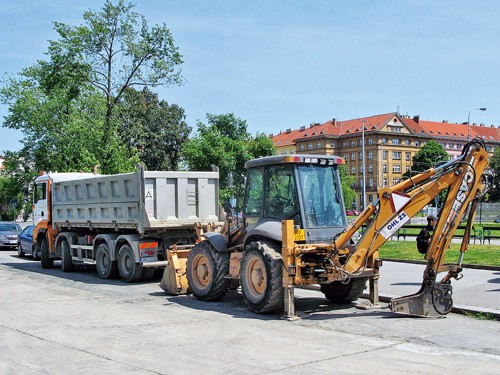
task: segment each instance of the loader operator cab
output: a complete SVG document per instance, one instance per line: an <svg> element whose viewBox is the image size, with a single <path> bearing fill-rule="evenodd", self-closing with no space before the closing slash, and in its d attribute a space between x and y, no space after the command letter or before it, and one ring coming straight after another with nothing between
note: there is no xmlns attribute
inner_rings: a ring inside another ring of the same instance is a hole
<svg viewBox="0 0 500 375"><path fill-rule="evenodd" d="M248 237L254 233L278 240L281 235L281 220L293 220L296 229L301 229L303 234L303 241L307 242L330 241L338 233L344 230L346 223L345 211L338 170L338 164L344 164L344 160L335 156L305 155L297 156L274 156L257 159L247 162L245 166L248 170L245 191L243 209L245 229Z"/></svg>

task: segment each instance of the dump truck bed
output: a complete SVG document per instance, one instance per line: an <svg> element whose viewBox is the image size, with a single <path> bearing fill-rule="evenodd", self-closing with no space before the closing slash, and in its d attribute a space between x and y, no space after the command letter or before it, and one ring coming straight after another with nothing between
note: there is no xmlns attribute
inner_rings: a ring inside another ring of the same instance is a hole
<svg viewBox="0 0 500 375"><path fill-rule="evenodd" d="M52 181L52 222L55 229L68 228L112 229L117 230L130 229L142 233L153 230L192 228L196 222L206 223L219 221L218 181L219 177L218 172L185 172L163 171L145 171L139 167L138 172L114 175L98 175L92 176L74 173L74 177L64 174L52 173L48 175Z"/></svg>

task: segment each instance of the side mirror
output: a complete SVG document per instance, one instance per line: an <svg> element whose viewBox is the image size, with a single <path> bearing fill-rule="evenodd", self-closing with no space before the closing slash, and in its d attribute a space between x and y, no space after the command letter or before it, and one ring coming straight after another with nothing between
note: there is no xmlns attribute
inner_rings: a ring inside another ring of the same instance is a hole
<svg viewBox="0 0 500 375"><path fill-rule="evenodd" d="M230 188L234 187L233 186L233 172L229 172L227 176L227 186Z"/></svg>

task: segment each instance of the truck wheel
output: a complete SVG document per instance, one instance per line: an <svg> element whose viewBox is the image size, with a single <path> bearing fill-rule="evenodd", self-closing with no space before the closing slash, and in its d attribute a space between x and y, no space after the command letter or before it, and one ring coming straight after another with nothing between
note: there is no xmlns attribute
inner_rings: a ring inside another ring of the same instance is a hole
<svg viewBox="0 0 500 375"><path fill-rule="evenodd" d="M118 266L116 261L112 261L111 254L108 245L105 243L101 243L98 247L96 253L96 267L99 278L104 279L116 278L118 275Z"/></svg>
<svg viewBox="0 0 500 375"><path fill-rule="evenodd" d="M348 283L345 284L339 281L335 281L328 284L321 284L321 292L323 292L326 298L331 301L338 304L346 304L354 301L362 295L363 291L366 287L367 277L359 278L350 279Z"/></svg>
<svg viewBox="0 0 500 375"><path fill-rule="evenodd" d="M213 301L220 300L227 292L229 285L229 279L225 278L229 273L229 254L224 252L219 252L211 245L209 241L201 241L192 248L189 254L186 267L186 275L189 286L194 296L201 300L208 301Z"/></svg>
<svg viewBox="0 0 500 375"><path fill-rule="evenodd" d="M148 281L152 279L154 275L156 269L153 267L142 267L143 269L142 277L142 281Z"/></svg>
<svg viewBox="0 0 500 375"><path fill-rule="evenodd" d="M137 281L141 278L143 270L142 266L138 263L136 263L133 252L130 246L128 244L121 246L118 256L118 269L120 277L123 281L131 283Z"/></svg>
<svg viewBox="0 0 500 375"><path fill-rule="evenodd" d="M282 286L282 272L283 264L282 257L277 246L265 241L257 241L251 243L247 248L243 256L240 271L240 281L243 295L246 303L253 312L260 313L269 312L283 308L284 296L284 290Z"/></svg>
<svg viewBox="0 0 500 375"><path fill-rule="evenodd" d="M53 268L53 264L54 260L49 257L49 246L48 241L46 237L44 237L41 241L41 265L43 269Z"/></svg>
<svg viewBox="0 0 500 375"><path fill-rule="evenodd" d="M74 263L73 265L70 249L71 251L69 244L67 240L63 238L60 242L61 252L61 256L62 260L61 264L61 268L63 272L69 272L73 271L74 267Z"/></svg>
<svg viewBox="0 0 500 375"><path fill-rule="evenodd" d="M18 252L18 256L20 257L24 257L25 253L23 251L20 243L18 243L18 249L17 247Z"/></svg>

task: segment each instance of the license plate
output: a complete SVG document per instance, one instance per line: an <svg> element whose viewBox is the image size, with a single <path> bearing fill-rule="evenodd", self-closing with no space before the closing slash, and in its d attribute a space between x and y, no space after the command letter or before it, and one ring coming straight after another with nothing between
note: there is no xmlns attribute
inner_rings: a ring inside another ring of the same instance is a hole
<svg viewBox="0 0 500 375"><path fill-rule="evenodd" d="M305 230L303 229L294 229L294 241L305 241Z"/></svg>
<svg viewBox="0 0 500 375"><path fill-rule="evenodd" d="M153 262L157 261L157 257L149 257L147 258L140 258L140 261L143 263Z"/></svg>

